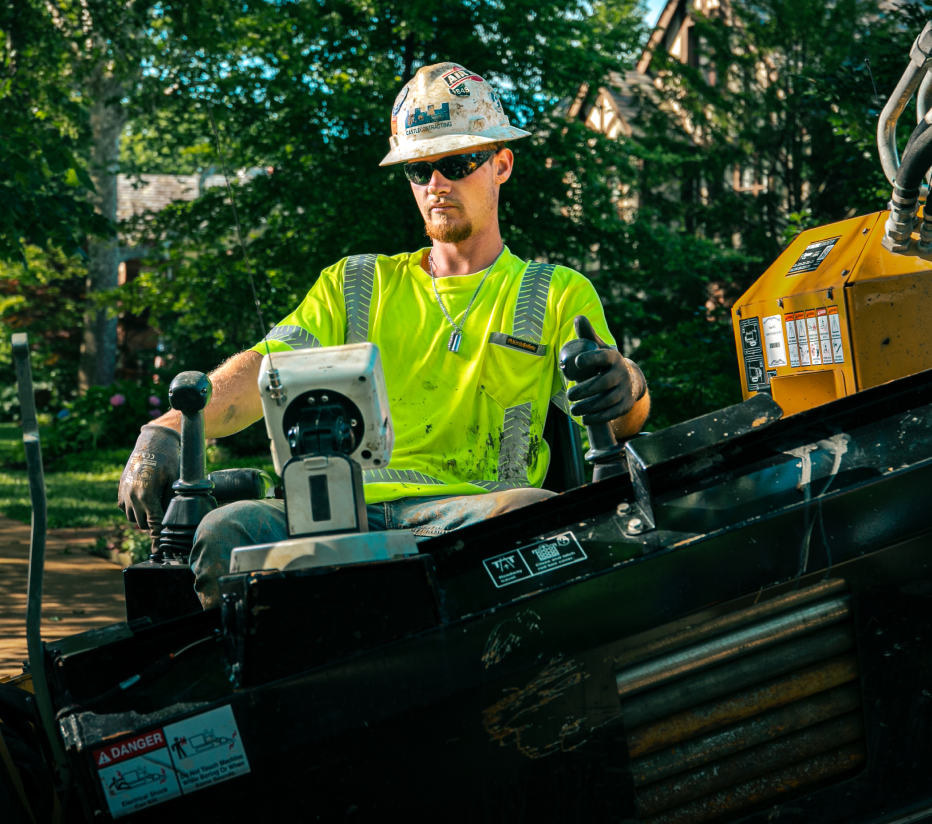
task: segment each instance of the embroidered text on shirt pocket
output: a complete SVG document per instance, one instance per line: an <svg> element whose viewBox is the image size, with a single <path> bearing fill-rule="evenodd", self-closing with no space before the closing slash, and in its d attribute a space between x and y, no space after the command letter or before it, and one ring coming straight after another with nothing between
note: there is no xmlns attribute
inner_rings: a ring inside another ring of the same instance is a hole
<svg viewBox="0 0 932 824"><path fill-rule="evenodd" d="M545 345L531 343L530 346L537 346L535 353L521 344L529 343L515 338L516 346L496 342L496 338L506 339L512 337L499 333L494 333L490 338L486 351L483 365L481 382L485 391L501 406L507 409L536 399L540 393L540 385L544 368L548 361L543 355L546 350Z"/></svg>

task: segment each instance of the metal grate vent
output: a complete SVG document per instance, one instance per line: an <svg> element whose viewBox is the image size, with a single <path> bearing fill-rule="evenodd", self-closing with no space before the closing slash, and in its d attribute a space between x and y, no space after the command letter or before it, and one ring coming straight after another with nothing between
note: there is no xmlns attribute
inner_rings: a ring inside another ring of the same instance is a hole
<svg viewBox="0 0 932 824"><path fill-rule="evenodd" d="M692 627L631 651L617 660L617 676L639 819L655 824L697 824L718 820L765 802L777 803L842 778L866 761L859 677L850 600L844 580L834 579Z"/></svg>

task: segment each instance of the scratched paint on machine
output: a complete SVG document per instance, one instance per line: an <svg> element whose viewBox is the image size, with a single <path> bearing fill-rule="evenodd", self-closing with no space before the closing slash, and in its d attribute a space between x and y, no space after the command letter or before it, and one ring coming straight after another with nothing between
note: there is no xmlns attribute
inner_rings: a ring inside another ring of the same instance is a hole
<svg viewBox="0 0 932 824"><path fill-rule="evenodd" d="M585 560L587 556L572 532L567 532L534 543L483 561L484 566L496 587L499 588Z"/></svg>

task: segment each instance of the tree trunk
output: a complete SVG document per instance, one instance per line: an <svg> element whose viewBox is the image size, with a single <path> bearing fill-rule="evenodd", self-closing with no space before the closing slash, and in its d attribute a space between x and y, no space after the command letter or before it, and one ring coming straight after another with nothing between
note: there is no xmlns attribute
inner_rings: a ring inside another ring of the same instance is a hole
<svg viewBox="0 0 932 824"><path fill-rule="evenodd" d="M79 389L83 394L90 386L107 386L115 380L117 319L108 317L108 311L95 306L95 295L118 286L119 252L118 238L114 232L110 237L90 239L83 337L78 377ZM111 222L115 222L117 211L117 178L120 138L127 116L121 104L123 85L102 63L92 75L90 91L93 102L90 113L93 145L89 172L96 189L95 204L99 212Z"/></svg>

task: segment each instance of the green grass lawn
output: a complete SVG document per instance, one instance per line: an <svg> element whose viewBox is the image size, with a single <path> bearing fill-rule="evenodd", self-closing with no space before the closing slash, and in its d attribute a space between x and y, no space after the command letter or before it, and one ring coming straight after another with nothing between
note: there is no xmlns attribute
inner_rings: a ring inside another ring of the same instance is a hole
<svg viewBox="0 0 932 824"><path fill-rule="evenodd" d="M49 528L108 527L125 522L125 517L117 506L118 481L131 450L99 450L93 453L77 453L65 456L48 465L45 476L48 502ZM0 424L0 513L27 524L32 520L26 470L12 467L24 462L21 429L17 424ZM208 449L208 458L219 457L219 461L208 461L208 471L238 467L253 467L265 470L274 476L270 455L238 459L225 459L217 449Z"/></svg>

